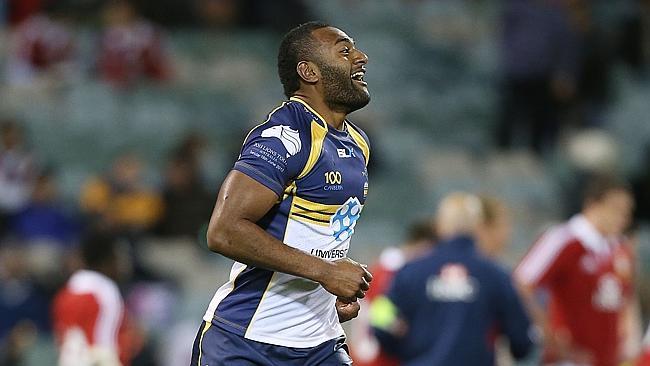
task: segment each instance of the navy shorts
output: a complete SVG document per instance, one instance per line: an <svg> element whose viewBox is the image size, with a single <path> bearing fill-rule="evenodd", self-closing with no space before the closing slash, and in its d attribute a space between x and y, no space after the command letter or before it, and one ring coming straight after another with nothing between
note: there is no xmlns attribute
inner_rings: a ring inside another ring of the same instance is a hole
<svg viewBox="0 0 650 366"><path fill-rule="evenodd" d="M293 348L267 344L250 340L224 330L217 326L203 322L195 339L192 354L191 366L295 366L352 366L352 361L348 354L344 337L327 341L315 347L309 348Z"/></svg>

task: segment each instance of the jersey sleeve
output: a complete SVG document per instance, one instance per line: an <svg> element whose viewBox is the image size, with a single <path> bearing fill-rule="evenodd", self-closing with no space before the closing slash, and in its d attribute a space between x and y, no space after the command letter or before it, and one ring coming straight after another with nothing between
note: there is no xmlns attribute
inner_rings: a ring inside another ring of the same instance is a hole
<svg viewBox="0 0 650 366"><path fill-rule="evenodd" d="M245 174L270 189L280 197L285 189L301 171L307 162L311 140L311 134L310 125L303 120L289 105L285 104L270 114L266 122L254 128L245 139L240 155L233 168Z"/></svg>
<svg viewBox="0 0 650 366"><path fill-rule="evenodd" d="M550 231L542 236L534 245L515 270L515 277L518 281L527 285L538 286L547 286L553 283L555 279L560 278L577 263L581 249L581 245L576 240L571 238L561 229L556 229Z"/></svg>

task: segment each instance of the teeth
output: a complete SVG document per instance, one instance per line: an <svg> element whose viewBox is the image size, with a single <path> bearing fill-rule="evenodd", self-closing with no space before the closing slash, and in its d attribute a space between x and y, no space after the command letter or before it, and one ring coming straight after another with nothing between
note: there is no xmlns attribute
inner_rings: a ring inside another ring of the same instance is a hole
<svg viewBox="0 0 650 366"><path fill-rule="evenodd" d="M362 71L358 71L360 72L353 73L351 77L356 80L363 80L364 74L366 74Z"/></svg>

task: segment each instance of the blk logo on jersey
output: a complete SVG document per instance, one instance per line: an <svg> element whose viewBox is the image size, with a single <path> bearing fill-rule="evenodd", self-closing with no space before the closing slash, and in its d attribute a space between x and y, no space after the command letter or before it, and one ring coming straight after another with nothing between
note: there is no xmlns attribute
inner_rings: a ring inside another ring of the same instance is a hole
<svg viewBox="0 0 650 366"><path fill-rule="evenodd" d="M264 137L274 137L279 139L282 143L287 151L287 158L296 154L301 151L301 142L298 131L290 128L289 126L281 125L277 125L268 128L262 131L261 136Z"/></svg>
<svg viewBox="0 0 650 366"><path fill-rule="evenodd" d="M346 158L355 157L355 153L353 148L349 148L345 149L337 149L337 151L339 158Z"/></svg>

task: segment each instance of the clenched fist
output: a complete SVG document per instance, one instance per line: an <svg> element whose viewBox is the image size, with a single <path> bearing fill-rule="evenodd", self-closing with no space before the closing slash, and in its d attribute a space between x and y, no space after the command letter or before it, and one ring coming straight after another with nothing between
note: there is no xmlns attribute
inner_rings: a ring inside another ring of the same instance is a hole
<svg viewBox="0 0 650 366"><path fill-rule="evenodd" d="M360 305L358 301L352 302L347 302L341 298L337 298L335 304L338 316L339 322L343 323L357 317L360 310Z"/></svg>
<svg viewBox="0 0 650 366"><path fill-rule="evenodd" d="M348 258L345 258L330 262L317 281L329 292L339 297L344 301L349 303L353 303L359 298L365 297L365 293L369 288L369 284L372 280L372 276L366 266Z"/></svg>

